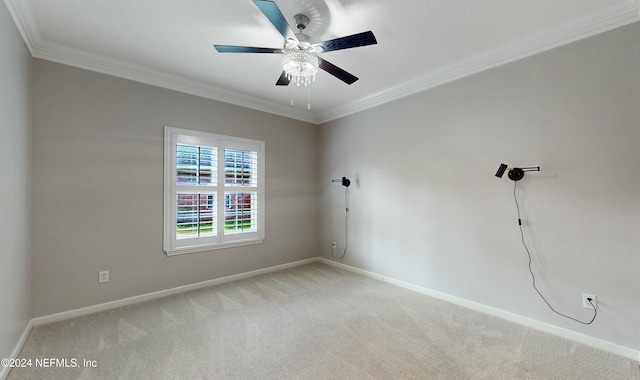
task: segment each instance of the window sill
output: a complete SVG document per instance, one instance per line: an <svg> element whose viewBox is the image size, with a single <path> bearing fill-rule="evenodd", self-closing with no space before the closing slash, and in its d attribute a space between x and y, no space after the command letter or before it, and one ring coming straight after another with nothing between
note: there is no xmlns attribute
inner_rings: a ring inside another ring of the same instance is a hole
<svg viewBox="0 0 640 380"><path fill-rule="evenodd" d="M255 240L236 241L227 243L196 246L187 247L169 250L163 250L167 256L175 256L185 254L218 250L221 249L231 248L259 244L263 243L264 239L253 239Z"/></svg>

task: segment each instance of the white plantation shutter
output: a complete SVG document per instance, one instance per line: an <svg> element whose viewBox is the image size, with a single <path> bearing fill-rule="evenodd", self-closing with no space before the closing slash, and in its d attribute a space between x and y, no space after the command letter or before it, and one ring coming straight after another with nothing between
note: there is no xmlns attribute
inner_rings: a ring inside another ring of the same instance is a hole
<svg viewBox="0 0 640 380"><path fill-rule="evenodd" d="M182 240L203 237L217 236L217 220L216 193L213 186L217 185L217 147L179 143L176 143L175 187L176 193L175 201L176 215L176 240Z"/></svg>
<svg viewBox="0 0 640 380"><path fill-rule="evenodd" d="M224 167L225 205L224 216L225 222L224 233L230 239L236 239L230 235L241 235L257 232L258 220L258 152L250 146L235 144L228 144L224 150Z"/></svg>
<svg viewBox="0 0 640 380"><path fill-rule="evenodd" d="M164 224L165 228L164 249L168 255L221 248L262 242L264 235L264 175L263 170L264 142L194 131L165 127L165 209Z"/></svg>

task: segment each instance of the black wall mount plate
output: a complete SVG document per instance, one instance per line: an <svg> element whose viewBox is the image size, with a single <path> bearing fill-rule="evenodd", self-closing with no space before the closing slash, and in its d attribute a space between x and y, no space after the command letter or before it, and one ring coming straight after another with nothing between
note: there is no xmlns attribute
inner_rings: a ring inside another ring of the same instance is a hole
<svg viewBox="0 0 640 380"><path fill-rule="evenodd" d="M524 176L524 172L522 169L518 168L512 168L514 169L508 171L508 178L514 181L516 181L521 180Z"/></svg>

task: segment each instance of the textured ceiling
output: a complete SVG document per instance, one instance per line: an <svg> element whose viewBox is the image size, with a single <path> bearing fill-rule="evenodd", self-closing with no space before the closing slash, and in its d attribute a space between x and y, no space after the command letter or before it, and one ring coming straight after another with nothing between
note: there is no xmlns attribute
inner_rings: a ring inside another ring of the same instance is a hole
<svg viewBox="0 0 640 380"><path fill-rule="evenodd" d="M638 2L630 0L400 0L279 0L275 1L291 25L294 13L304 13L312 19L306 32L316 42L372 30L379 44L325 53L320 57L361 78L350 86L321 71L309 90L312 109L307 111L307 88L274 86L282 70L280 54L220 54L211 45L219 44L282 48L283 38L250 0L5 0L33 56L307 121L319 123L355 112L483 70L639 20Z"/></svg>

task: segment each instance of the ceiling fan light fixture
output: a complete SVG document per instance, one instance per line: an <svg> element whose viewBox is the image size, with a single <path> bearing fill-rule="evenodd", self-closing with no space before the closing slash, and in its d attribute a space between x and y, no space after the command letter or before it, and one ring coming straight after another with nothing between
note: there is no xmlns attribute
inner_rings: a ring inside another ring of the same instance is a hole
<svg viewBox="0 0 640 380"><path fill-rule="evenodd" d="M298 85L303 84L309 89L311 82L315 80L316 72L320 69L349 85L357 81L358 77L319 57L318 54L333 51L377 44L377 40L371 31L359 33L316 43L312 43L311 37L303 33L310 21L308 16L301 14L295 14L294 20L299 33L295 33L276 4L273 0L251 0L284 38L284 44L282 48L270 48L250 46L220 45L215 44L214 48L221 53L250 53L273 54L283 54L284 58L282 64L283 70L275 85L280 86L288 86L292 80Z"/></svg>
<svg viewBox="0 0 640 380"><path fill-rule="evenodd" d="M288 79L298 85L302 84L306 86L315 80L316 75L318 71L319 63L318 57L312 52L300 49L292 49L284 52L283 65L283 69Z"/></svg>

